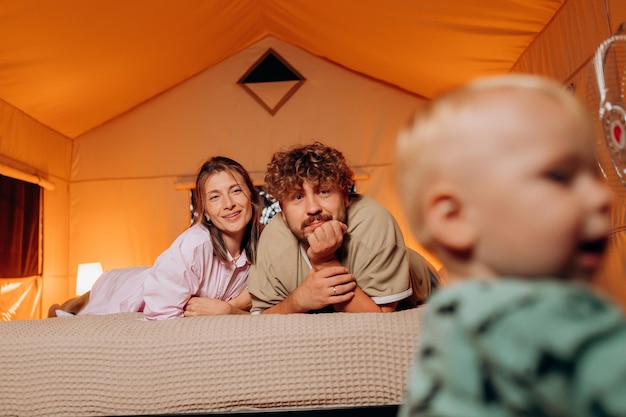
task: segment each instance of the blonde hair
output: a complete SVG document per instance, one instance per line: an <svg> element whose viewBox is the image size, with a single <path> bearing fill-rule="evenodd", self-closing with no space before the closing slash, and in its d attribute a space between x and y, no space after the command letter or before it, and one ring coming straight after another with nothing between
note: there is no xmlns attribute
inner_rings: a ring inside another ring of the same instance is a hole
<svg viewBox="0 0 626 417"><path fill-rule="evenodd" d="M451 167L457 154L455 144L472 135L472 131L466 132L458 121L463 114L476 114L480 104L492 100L494 93L519 92L528 92L540 94L554 101L561 107L575 115L590 133L592 128L589 114L580 101L575 98L565 87L556 81L542 76L513 74L478 79L466 85L443 94L418 111L412 121L399 133L396 148L396 178L399 195L414 235L425 247L429 247L432 239L424 225L425 219L425 207L420 203L428 191L437 181L437 176L444 170Z"/></svg>
<svg viewBox="0 0 626 417"><path fill-rule="evenodd" d="M259 193L246 169L238 162L224 156L214 156L202 165L197 175L194 196L194 203L193 224L201 223L208 229L213 245L214 254L222 261L228 262L227 248L223 238L222 231L206 218L204 214L206 196L205 189L208 178L219 172L238 173L245 183L240 185L245 188L244 193L251 203L252 209L252 216L246 228L240 249L245 250L247 258L252 263L256 263L257 245L261 231L260 217L263 206Z"/></svg>

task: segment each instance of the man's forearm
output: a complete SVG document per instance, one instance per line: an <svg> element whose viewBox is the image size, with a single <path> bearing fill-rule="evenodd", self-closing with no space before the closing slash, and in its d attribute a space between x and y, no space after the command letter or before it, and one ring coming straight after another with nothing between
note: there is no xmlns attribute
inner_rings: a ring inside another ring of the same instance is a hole
<svg viewBox="0 0 626 417"><path fill-rule="evenodd" d="M313 261L311 265L314 270L319 271L326 268L333 266L343 266L338 260L333 258L334 259L330 259L323 262L313 263Z"/></svg>
<svg viewBox="0 0 626 417"><path fill-rule="evenodd" d="M302 313L306 313L309 311L300 311L297 307L293 300L292 294L290 295L282 301L260 312L262 314L285 314Z"/></svg>
<svg viewBox="0 0 626 417"><path fill-rule="evenodd" d="M349 312L353 313L366 312L388 312L395 311L397 303L392 303L379 306L360 288L357 286L355 290L355 295L349 302L333 305L336 312Z"/></svg>

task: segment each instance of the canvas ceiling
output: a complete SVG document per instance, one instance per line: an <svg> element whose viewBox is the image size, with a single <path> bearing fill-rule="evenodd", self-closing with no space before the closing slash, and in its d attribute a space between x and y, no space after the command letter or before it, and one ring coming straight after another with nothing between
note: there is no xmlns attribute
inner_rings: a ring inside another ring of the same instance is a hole
<svg viewBox="0 0 626 417"><path fill-rule="evenodd" d="M445 89L479 75L508 72L567 0L392 0L235 0L111 0L105 1L49 0L1 0L0 5L0 99L68 138L74 139L242 50L266 36L272 36L350 69L428 98Z"/></svg>

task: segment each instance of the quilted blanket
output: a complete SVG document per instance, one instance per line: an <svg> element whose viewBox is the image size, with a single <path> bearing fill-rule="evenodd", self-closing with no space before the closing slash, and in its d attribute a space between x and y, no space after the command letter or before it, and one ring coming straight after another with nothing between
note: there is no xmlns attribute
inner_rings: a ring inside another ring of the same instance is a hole
<svg viewBox="0 0 626 417"><path fill-rule="evenodd" d="M191 413L260 410L308 409L400 404L405 390L407 373L419 333L421 308L391 313L349 313L202 317L151 322L142 320L141 313L125 313L101 316L83 316L0 323L0 416L87 416Z"/></svg>

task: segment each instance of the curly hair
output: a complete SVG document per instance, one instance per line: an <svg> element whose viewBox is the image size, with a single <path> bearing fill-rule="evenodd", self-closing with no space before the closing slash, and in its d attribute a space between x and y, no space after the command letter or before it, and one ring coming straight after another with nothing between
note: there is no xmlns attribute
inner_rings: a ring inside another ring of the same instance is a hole
<svg viewBox="0 0 626 417"><path fill-rule="evenodd" d="M354 184L354 173L349 167L343 154L339 151L317 141L311 144L292 148L287 151L276 152L267 166L265 180L267 192L279 201L283 201L294 189L300 188L305 181L315 185L337 185L341 190L346 190Z"/></svg>

